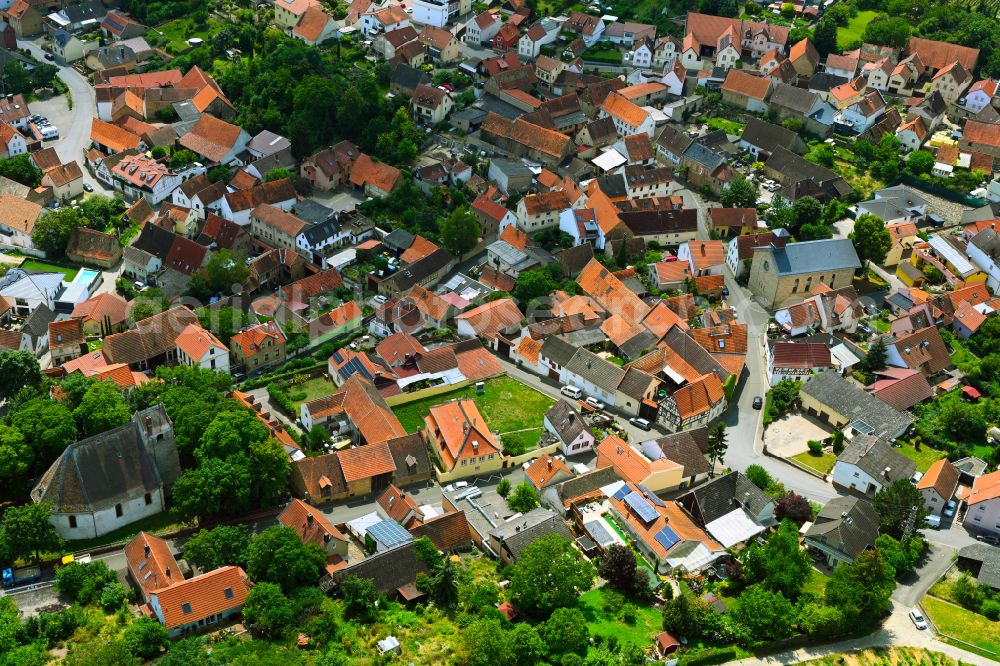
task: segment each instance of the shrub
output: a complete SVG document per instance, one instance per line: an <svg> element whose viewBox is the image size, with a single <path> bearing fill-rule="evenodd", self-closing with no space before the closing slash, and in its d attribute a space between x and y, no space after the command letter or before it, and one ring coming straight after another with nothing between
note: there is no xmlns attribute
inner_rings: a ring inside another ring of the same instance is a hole
<svg viewBox="0 0 1000 666"><path fill-rule="evenodd" d="M983 601L980 612L989 619L995 621L1000 619L1000 601L997 601L990 599Z"/></svg>
<svg viewBox="0 0 1000 666"><path fill-rule="evenodd" d="M768 472L761 466L757 464L752 464L746 469L745 474L750 481L759 488L766 491L773 485L773 481Z"/></svg>
<svg viewBox="0 0 1000 666"><path fill-rule="evenodd" d="M960 604L966 608L974 611L978 611L982 605L984 600L984 594L978 583L971 578L968 574L962 574L953 586L953 592L956 599Z"/></svg>
<svg viewBox="0 0 1000 666"><path fill-rule="evenodd" d="M810 454L814 456L821 456L823 452L823 443L819 441L815 440L809 440L807 444L808 448Z"/></svg>
<svg viewBox="0 0 1000 666"><path fill-rule="evenodd" d="M104 586L101 592L100 603L103 609L107 612L113 611L123 607L130 597L130 591L118 582L114 582Z"/></svg>

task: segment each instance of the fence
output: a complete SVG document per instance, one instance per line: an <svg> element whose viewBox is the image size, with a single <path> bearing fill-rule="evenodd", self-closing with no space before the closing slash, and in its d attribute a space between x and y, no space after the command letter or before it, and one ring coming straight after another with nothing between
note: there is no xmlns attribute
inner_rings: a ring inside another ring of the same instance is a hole
<svg viewBox="0 0 1000 666"><path fill-rule="evenodd" d="M988 201L933 184L926 181L920 178L916 178L908 174L903 174L900 179L898 184L903 184L939 197L974 208L978 208L983 206L988 205Z"/></svg>
<svg viewBox="0 0 1000 666"><path fill-rule="evenodd" d="M406 392L386 398L387 404L391 407L402 405L425 398L443 394L458 390L467 386L473 382L470 380L466 379L458 382L420 389L412 392Z"/></svg>

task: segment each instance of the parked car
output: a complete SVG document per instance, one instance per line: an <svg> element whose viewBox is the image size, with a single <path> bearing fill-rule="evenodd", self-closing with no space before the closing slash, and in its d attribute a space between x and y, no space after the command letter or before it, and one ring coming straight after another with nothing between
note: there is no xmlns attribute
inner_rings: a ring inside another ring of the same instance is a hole
<svg viewBox="0 0 1000 666"><path fill-rule="evenodd" d="M582 391L578 388L571 386L564 386L559 390L562 394L574 399L580 399L583 395Z"/></svg>
<svg viewBox="0 0 1000 666"><path fill-rule="evenodd" d="M919 609L913 608L909 613L910 618L913 622L917 629L922 630L926 630L928 627L925 619L923 615Z"/></svg>
<svg viewBox="0 0 1000 666"><path fill-rule="evenodd" d="M88 183L83 183L83 188L86 192L90 193L94 192L94 188L92 184Z"/></svg>
<svg viewBox="0 0 1000 666"><path fill-rule="evenodd" d="M923 472L917 471L911 476L910 481L913 485L917 485L923 477Z"/></svg>
<svg viewBox="0 0 1000 666"><path fill-rule="evenodd" d="M947 517L953 517L957 508L957 503L954 499L949 501L943 511L943 515Z"/></svg>
<svg viewBox="0 0 1000 666"><path fill-rule="evenodd" d="M763 406L763 400L761 396L755 396L752 405L755 410L761 410Z"/></svg>
<svg viewBox="0 0 1000 666"><path fill-rule="evenodd" d="M723 287L721 291L722 295L728 297L730 294L728 287L724 286Z"/></svg>
<svg viewBox="0 0 1000 666"><path fill-rule="evenodd" d="M44 56L45 59L50 61L54 61L55 59L54 54L47 52L46 52Z"/></svg>
<svg viewBox="0 0 1000 666"><path fill-rule="evenodd" d="M643 418L633 417L629 419L629 423L643 430L648 431L651 429L651 423L647 420Z"/></svg>
<svg viewBox="0 0 1000 666"><path fill-rule="evenodd" d="M599 410L603 410L605 408L605 404L601 401L593 397L587 397L585 400L586 403L592 407Z"/></svg>

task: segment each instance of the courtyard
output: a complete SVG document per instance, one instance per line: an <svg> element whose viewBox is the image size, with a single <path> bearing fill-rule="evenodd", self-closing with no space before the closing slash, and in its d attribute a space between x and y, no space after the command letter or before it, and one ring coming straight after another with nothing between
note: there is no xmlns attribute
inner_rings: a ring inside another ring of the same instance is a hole
<svg viewBox="0 0 1000 666"><path fill-rule="evenodd" d="M770 424L764 432L764 442L768 452L776 457L789 458L808 452L808 442L812 440L823 441L831 435L830 429L816 419L802 414L793 413L786 415Z"/></svg>

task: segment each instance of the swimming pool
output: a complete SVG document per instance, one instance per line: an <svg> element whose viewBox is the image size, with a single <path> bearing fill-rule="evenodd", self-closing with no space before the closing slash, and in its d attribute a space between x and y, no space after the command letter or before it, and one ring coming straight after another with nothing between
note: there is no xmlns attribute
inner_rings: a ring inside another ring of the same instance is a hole
<svg viewBox="0 0 1000 666"><path fill-rule="evenodd" d="M73 281L74 282L81 283L89 287L91 285L100 277L100 271L85 268L80 270L79 270Z"/></svg>

